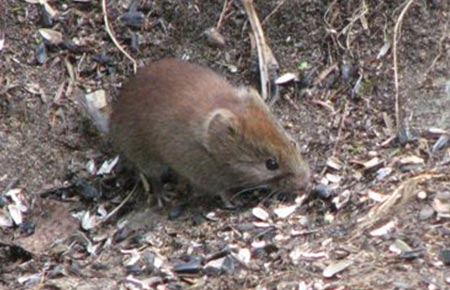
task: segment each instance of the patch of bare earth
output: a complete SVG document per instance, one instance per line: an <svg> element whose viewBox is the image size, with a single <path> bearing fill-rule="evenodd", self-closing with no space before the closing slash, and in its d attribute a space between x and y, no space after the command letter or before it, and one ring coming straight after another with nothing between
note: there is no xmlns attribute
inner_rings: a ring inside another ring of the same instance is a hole
<svg viewBox="0 0 450 290"><path fill-rule="evenodd" d="M297 200L247 196L247 207L231 211L222 209L209 198L196 200L181 213L175 205L160 209L148 199L134 174L124 169L121 161L105 174L96 175L103 163L115 160L105 137L95 131L80 109L79 97L102 89L112 101L123 82L132 72L132 65L113 43L104 28L104 15L100 1L23 1L5 0L0 3L0 197L0 288L83 289L444 289L450 288L450 228L450 136L450 4L447 0L413 1L400 20L405 1L256 1L256 7L269 43L280 65L280 75L291 71L300 79L280 86L282 97L272 109L298 141L314 172L315 191L303 205ZM108 18L117 39L139 64L168 56L183 57L212 67L234 82L258 85L250 25L239 1L201 1L133 1L135 9L124 1L106 1ZM399 94L408 130L406 144L400 145L396 138L395 117L394 42L396 47ZM225 7L219 31L227 42L224 48L209 46L203 32L217 23ZM397 39L393 40L395 24L402 21Z"/></svg>

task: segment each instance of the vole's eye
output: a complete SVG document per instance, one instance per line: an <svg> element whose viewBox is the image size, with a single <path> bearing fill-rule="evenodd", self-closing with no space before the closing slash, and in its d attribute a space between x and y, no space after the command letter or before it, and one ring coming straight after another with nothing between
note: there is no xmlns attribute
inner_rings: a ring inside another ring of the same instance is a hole
<svg viewBox="0 0 450 290"><path fill-rule="evenodd" d="M277 159L274 157L267 159L265 163L267 169L273 171L278 169L279 167L279 165Z"/></svg>

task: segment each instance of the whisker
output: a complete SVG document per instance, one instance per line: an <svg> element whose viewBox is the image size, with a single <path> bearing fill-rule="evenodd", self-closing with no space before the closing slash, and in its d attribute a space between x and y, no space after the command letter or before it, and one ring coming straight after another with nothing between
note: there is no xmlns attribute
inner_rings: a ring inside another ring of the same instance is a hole
<svg viewBox="0 0 450 290"><path fill-rule="evenodd" d="M267 189L270 187L266 184L262 184L264 185L260 185L243 189L234 194L233 195L230 199L230 201L232 201L240 195L246 192L261 189Z"/></svg>
<svg viewBox="0 0 450 290"><path fill-rule="evenodd" d="M269 199L274 198L272 197L282 192L279 190L271 190L269 194L265 196L264 197L258 204L261 204L265 202Z"/></svg>

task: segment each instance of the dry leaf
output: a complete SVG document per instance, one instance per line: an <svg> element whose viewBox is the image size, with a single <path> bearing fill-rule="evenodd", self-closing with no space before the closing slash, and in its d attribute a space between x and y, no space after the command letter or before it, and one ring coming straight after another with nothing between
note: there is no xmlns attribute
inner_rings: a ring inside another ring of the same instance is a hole
<svg viewBox="0 0 450 290"><path fill-rule="evenodd" d="M353 264L353 262L349 260L343 260L333 264L332 264L325 268L323 272L323 276L327 278L330 278L337 274L337 273L341 272L346 269Z"/></svg>
<svg viewBox="0 0 450 290"><path fill-rule="evenodd" d="M289 216L293 213L294 213L297 208L297 205L293 205L293 206L284 207L280 207L274 210L275 215L279 216L278 217L283 219L288 217Z"/></svg>
<svg viewBox="0 0 450 290"><path fill-rule="evenodd" d="M370 234L370 235L375 237L376 236L382 236L387 234L393 231L394 228L396 224L394 221L391 221L386 224L376 229L371 231Z"/></svg>
<svg viewBox="0 0 450 290"><path fill-rule="evenodd" d="M62 43L63 41L63 34L55 30L46 28L43 28L38 30L42 37L46 40L53 45L58 45Z"/></svg>
<svg viewBox="0 0 450 290"><path fill-rule="evenodd" d="M114 159L105 161L97 172L97 175L105 175L110 174L113 169L117 164L119 159L119 156L116 156Z"/></svg>
<svg viewBox="0 0 450 290"><path fill-rule="evenodd" d="M298 81L298 76L296 74L289 72L282 75L275 80L275 84L280 85L288 83L294 81Z"/></svg>
<svg viewBox="0 0 450 290"><path fill-rule="evenodd" d="M269 213L263 209L259 207L256 207L252 209L252 214L257 218L263 221L265 221L269 219Z"/></svg>

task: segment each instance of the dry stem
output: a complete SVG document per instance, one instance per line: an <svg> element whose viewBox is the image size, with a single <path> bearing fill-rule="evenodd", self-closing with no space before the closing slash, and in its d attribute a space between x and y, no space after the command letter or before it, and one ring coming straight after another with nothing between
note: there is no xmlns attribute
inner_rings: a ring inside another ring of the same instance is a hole
<svg viewBox="0 0 450 290"><path fill-rule="evenodd" d="M132 62L133 66L133 72L136 73L137 69L137 64L133 57L125 51L125 50L119 43L115 37L109 24L107 13L106 0L102 0L102 7L104 19L105 27L105 29L111 39L117 48Z"/></svg>
<svg viewBox="0 0 450 290"><path fill-rule="evenodd" d="M402 100L399 95L398 69L397 52L397 41L400 28L404 16L411 5L415 0L409 0L401 12L398 18L394 28L393 45L393 59L394 73L395 95L395 104L396 124L397 134L399 138L404 130L402 106Z"/></svg>
<svg viewBox="0 0 450 290"><path fill-rule="evenodd" d="M278 69L278 63L273 55L271 50L269 46L267 45L262 28L255 9L253 4L253 0L241 0L241 1L248 16L254 34L258 55L259 66L261 86L261 94L263 99L267 101L269 98L269 93L271 90L271 85L269 73L269 67L273 71ZM276 101L276 97L270 101L273 103Z"/></svg>
<svg viewBox="0 0 450 290"><path fill-rule="evenodd" d="M224 3L221 14L220 15L218 22L216 26L216 30L219 30L222 24L223 20L225 16L225 14L228 9L229 3L232 3L227 1L229 0L224 0Z"/></svg>

